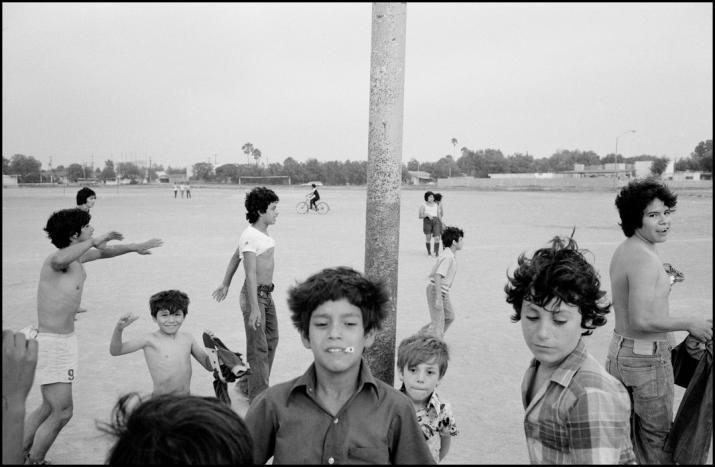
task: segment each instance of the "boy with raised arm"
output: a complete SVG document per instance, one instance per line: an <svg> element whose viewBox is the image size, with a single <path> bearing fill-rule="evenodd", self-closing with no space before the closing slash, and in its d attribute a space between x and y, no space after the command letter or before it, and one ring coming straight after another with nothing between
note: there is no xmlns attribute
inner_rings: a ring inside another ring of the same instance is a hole
<svg viewBox="0 0 715 467"><path fill-rule="evenodd" d="M655 246L667 240L671 226L671 220L678 198L660 181L649 178L631 182L620 191L615 201L621 221L620 227L627 238L617 248L612 257L609 269L615 319L615 326L606 361L606 369L627 387L632 401L631 423L632 429L631 435L638 462L648 464L673 463L671 455L662 450L672 424L673 410L674 386L671 352L674 342L672 331L687 331L697 339L706 341L712 338L712 320L699 316L670 316L669 293L676 276L669 275L665 269L672 270L672 266L663 263Z"/></svg>
<svg viewBox="0 0 715 467"><path fill-rule="evenodd" d="M43 463L45 455L61 430L73 415L72 384L76 379L78 357L77 338L74 332L74 318L81 300L86 274L83 263L100 259L110 258L132 252L144 255L151 254L150 249L163 245L161 239L152 239L142 243L107 246L108 241L123 239L122 233L112 231L93 238L94 229L89 224L91 217L89 213L80 209L74 208L57 211L50 216L44 229L58 250L47 257L41 268L38 290L38 361L35 379L41 387L42 403L27 419L23 444L29 463Z"/></svg>
<svg viewBox="0 0 715 467"><path fill-rule="evenodd" d="M312 350L314 361L302 376L270 387L257 396L248 409L245 420L254 441L254 464L264 464L273 456L273 464L291 463L296 464L435 464L418 424L413 406L409 399L390 385L374 377L363 357L363 350L372 345L386 314L389 297L383 285L370 280L348 266L321 270L288 291L288 302L293 323L300 333L304 348Z"/></svg>
<svg viewBox="0 0 715 467"><path fill-rule="evenodd" d="M142 349L153 383L153 395L164 394L189 394L192 371L191 360L192 355L207 371L213 371L209 356L190 334L179 331L188 312L189 298L185 293L178 290L166 290L152 295L149 301L151 315L159 330L123 342L122 336L123 330L133 322L137 320L138 316L128 313L120 317L115 327L110 344L109 351L112 356L119 356Z"/></svg>

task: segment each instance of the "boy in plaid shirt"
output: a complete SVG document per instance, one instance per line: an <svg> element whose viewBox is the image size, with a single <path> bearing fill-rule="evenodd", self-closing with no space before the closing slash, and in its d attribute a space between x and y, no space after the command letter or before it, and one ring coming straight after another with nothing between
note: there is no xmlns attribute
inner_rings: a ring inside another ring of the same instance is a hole
<svg viewBox="0 0 715 467"><path fill-rule="evenodd" d="M526 411L524 425L530 461L535 464L629 464L636 462L630 438L630 399L624 386L608 373L586 349L582 336L591 334L593 329L606 323L605 314L609 312L610 304L601 302L606 292L601 290L598 273L586 260L574 240L555 237L549 247L538 249L529 260L522 252L518 259L518 267L505 285L506 301L514 307L513 322L521 321L524 340L534 356L522 382L522 400Z"/></svg>

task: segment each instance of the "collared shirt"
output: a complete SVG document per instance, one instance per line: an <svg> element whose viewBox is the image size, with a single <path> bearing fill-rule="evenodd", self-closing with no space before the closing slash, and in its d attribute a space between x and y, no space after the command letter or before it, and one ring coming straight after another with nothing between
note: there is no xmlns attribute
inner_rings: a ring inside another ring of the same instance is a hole
<svg viewBox="0 0 715 467"><path fill-rule="evenodd" d="M254 442L254 463L263 464L273 456L273 464L349 464L360 463L383 464L431 464L435 463L420 429L411 401L403 394L372 375L369 368L363 358L359 374L357 391L334 416L324 409L316 397L316 377L314 364L300 377L268 388L254 399L244 417Z"/></svg>
<svg viewBox="0 0 715 467"><path fill-rule="evenodd" d="M628 393L621 383L609 374L586 349L584 341L580 339L576 348L559 366L548 381L541 387L530 402L526 400L539 363L533 359L524 377L522 384L522 400L526 411L524 425L529 456L532 464L629 464L636 463L630 437L630 417L631 405Z"/></svg>
<svg viewBox="0 0 715 467"><path fill-rule="evenodd" d="M445 435L456 436L460 433L456 423L452 411L451 406L448 402L441 400L436 391L433 391L427 403L426 407L417 410L416 414L418 422L436 463L440 462L439 456L441 448L441 437ZM399 391L405 393L404 383Z"/></svg>
<svg viewBox="0 0 715 467"><path fill-rule="evenodd" d="M443 279L441 283L441 289L443 293L448 293L451 287L455 277L457 264L455 255L450 247L445 247L435 263L429 275L429 282L434 284L434 280L433 276L436 274L442 275Z"/></svg>

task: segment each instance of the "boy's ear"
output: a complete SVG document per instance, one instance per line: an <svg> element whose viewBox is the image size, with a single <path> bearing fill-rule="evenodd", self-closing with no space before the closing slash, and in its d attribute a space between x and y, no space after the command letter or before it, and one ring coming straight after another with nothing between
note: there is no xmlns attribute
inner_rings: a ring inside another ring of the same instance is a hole
<svg viewBox="0 0 715 467"><path fill-rule="evenodd" d="M376 333L375 328L374 328L369 331L365 333L365 343L364 347L367 348L371 347L374 343Z"/></svg>
<svg viewBox="0 0 715 467"><path fill-rule="evenodd" d="M308 337L303 336L302 332L301 335L301 340L303 344L304 347L309 350L311 349L311 346L310 341Z"/></svg>

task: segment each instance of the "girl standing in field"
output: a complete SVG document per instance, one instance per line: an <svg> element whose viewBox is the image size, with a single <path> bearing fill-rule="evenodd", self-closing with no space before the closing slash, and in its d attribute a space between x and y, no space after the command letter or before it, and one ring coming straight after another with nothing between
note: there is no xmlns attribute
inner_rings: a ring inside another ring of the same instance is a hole
<svg viewBox="0 0 715 467"><path fill-rule="evenodd" d="M439 256L439 251L441 231L441 224L439 212L439 206L435 201L435 196L433 192L427 191L424 195L425 203L420 206L418 217L423 220L423 232L425 236L426 247L428 255L431 255L431 246L430 239L434 238L434 248L435 256Z"/></svg>

